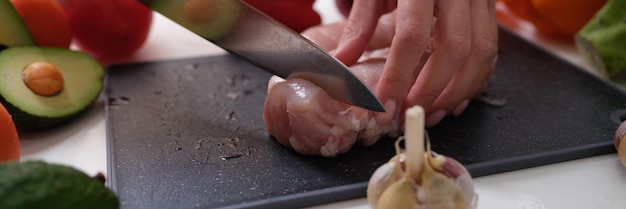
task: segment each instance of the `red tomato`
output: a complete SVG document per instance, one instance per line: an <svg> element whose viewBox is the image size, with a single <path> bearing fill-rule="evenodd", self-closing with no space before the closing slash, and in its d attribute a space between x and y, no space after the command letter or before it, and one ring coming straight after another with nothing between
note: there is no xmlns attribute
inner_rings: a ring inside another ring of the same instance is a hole
<svg viewBox="0 0 626 209"><path fill-rule="evenodd" d="M140 3L136 0L60 0L69 17L73 32L75 44L82 50L94 56L100 60L114 60L127 57L136 52L143 44L147 38L151 27L152 19L152 11Z"/></svg>
<svg viewBox="0 0 626 209"><path fill-rule="evenodd" d="M0 105L0 163L11 161L19 161L20 157L20 143L18 133L16 127L10 114L5 108L1 102Z"/></svg>
<svg viewBox="0 0 626 209"><path fill-rule="evenodd" d="M70 46L72 39L72 33L68 17L62 7L54 0L10 0L17 12L24 22L36 45L41 46L67 48Z"/></svg>
<svg viewBox="0 0 626 209"><path fill-rule="evenodd" d="M321 17L313 8L314 0L244 0L249 4L260 10L293 30L297 32L301 32L310 27L321 23Z"/></svg>

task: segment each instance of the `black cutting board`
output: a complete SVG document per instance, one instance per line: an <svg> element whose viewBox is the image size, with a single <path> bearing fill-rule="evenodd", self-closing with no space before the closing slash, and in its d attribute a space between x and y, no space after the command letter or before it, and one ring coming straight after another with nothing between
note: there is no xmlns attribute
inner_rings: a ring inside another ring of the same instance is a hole
<svg viewBox="0 0 626 209"><path fill-rule="evenodd" d="M107 84L108 103L106 107L109 157L109 185L118 195L123 209L196 208L244 208L248 207L269 208L301 207L365 196L366 183L373 171L394 155L393 139L383 139L372 147L356 146L348 153L332 159L299 155L291 150L281 146L268 136L262 120L262 113L267 81L270 75L233 56L222 55L216 56L114 66L108 69ZM499 60L488 96L506 101L506 106L498 107L473 100L461 117L448 117L429 131L434 151L454 157L465 165L475 177L613 152L612 135L626 114L626 94L619 89L549 54L505 30L501 30Z"/></svg>

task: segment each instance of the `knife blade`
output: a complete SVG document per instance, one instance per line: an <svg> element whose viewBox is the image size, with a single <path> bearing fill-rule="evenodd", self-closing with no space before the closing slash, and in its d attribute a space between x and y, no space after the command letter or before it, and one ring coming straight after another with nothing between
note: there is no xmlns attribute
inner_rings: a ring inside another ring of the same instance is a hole
<svg viewBox="0 0 626 209"><path fill-rule="evenodd" d="M325 90L331 97L342 102L378 112L385 112L384 107L367 86L358 78L342 63L309 40L241 0L139 0L143 4L225 50L230 53L237 56L266 71L283 78L298 78L310 81Z"/></svg>

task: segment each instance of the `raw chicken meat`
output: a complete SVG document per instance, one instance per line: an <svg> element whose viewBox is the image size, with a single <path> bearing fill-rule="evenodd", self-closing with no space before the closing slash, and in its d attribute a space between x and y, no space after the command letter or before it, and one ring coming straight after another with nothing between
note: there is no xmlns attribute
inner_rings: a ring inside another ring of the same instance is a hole
<svg viewBox="0 0 626 209"><path fill-rule="evenodd" d="M357 143L366 146L374 144L380 138L386 136L397 136L400 132L400 120L397 115L390 123L384 124L377 122L376 117L378 113L343 103L333 99L321 88L308 81L300 79L293 79L287 80L274 76L269 82L267 95L264 108L264 121L268 131L280 144L292 148L299 153L306 155L318 155L328 157L333 157L346 152ZM391 36L386 35L393 30L387 26L387 30L379 30L370 44L371 48L378 49L364 55L358 63L350 67L351 71L365 83L374 92L382 71L386 56L386 49L380 49L376 46L387 46ZM338 31L343 27L343 22L338 24L323 26L304 31L303 35L327 50L335 49L338 38ZM392 20L388 18L381 20L381 24Z"/></svg>
<svg viewBox="0 0 626 209"><path fill-rule="evenodd" d="M273 77L268 86L268 95L265 102L264 117L265 123L269 133L275 137L278 142L285 146L291 147L301 154L331 157L346 152L357 142L365 146L372 145L382 136L388 134L395 136L399 131L399 124L397 119L388 124L379 124L374 117L376 113L359 107L351 106L333 99L321 88L308 81L300 79L285 80L278 77ZM369 87L374 89L381 73L384 60L376 59L361 62L351 67L352 72L356 75Z"/></svg>

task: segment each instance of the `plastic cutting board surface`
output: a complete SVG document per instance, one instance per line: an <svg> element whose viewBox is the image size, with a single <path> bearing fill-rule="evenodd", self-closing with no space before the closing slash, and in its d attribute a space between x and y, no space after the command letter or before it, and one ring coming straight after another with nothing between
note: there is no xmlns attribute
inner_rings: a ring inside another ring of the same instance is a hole
<svg viewBox="0 0 626 209"><path fill-rule="evenodd" d="M106 107L109 157L109 185L119 196L123 209L192 208L274 208L301 207L365 196L366 183L373 171L394 155L393 139L383 139L372 147L356 146L348 153L332 159L302 156L280 145L268 136L261 116L269 74L233 56L218 56L113 66L108 69L107 84L108 103ZM490 98L505 100L506 104L500 107L473 100L461 116L445 118L436 128L429 129L433 150L452 157L464 164L475 177L613 152L612 135L626 114L626 93L543 51L506 31L501 29L499 62L487 94Z"/></svg>

